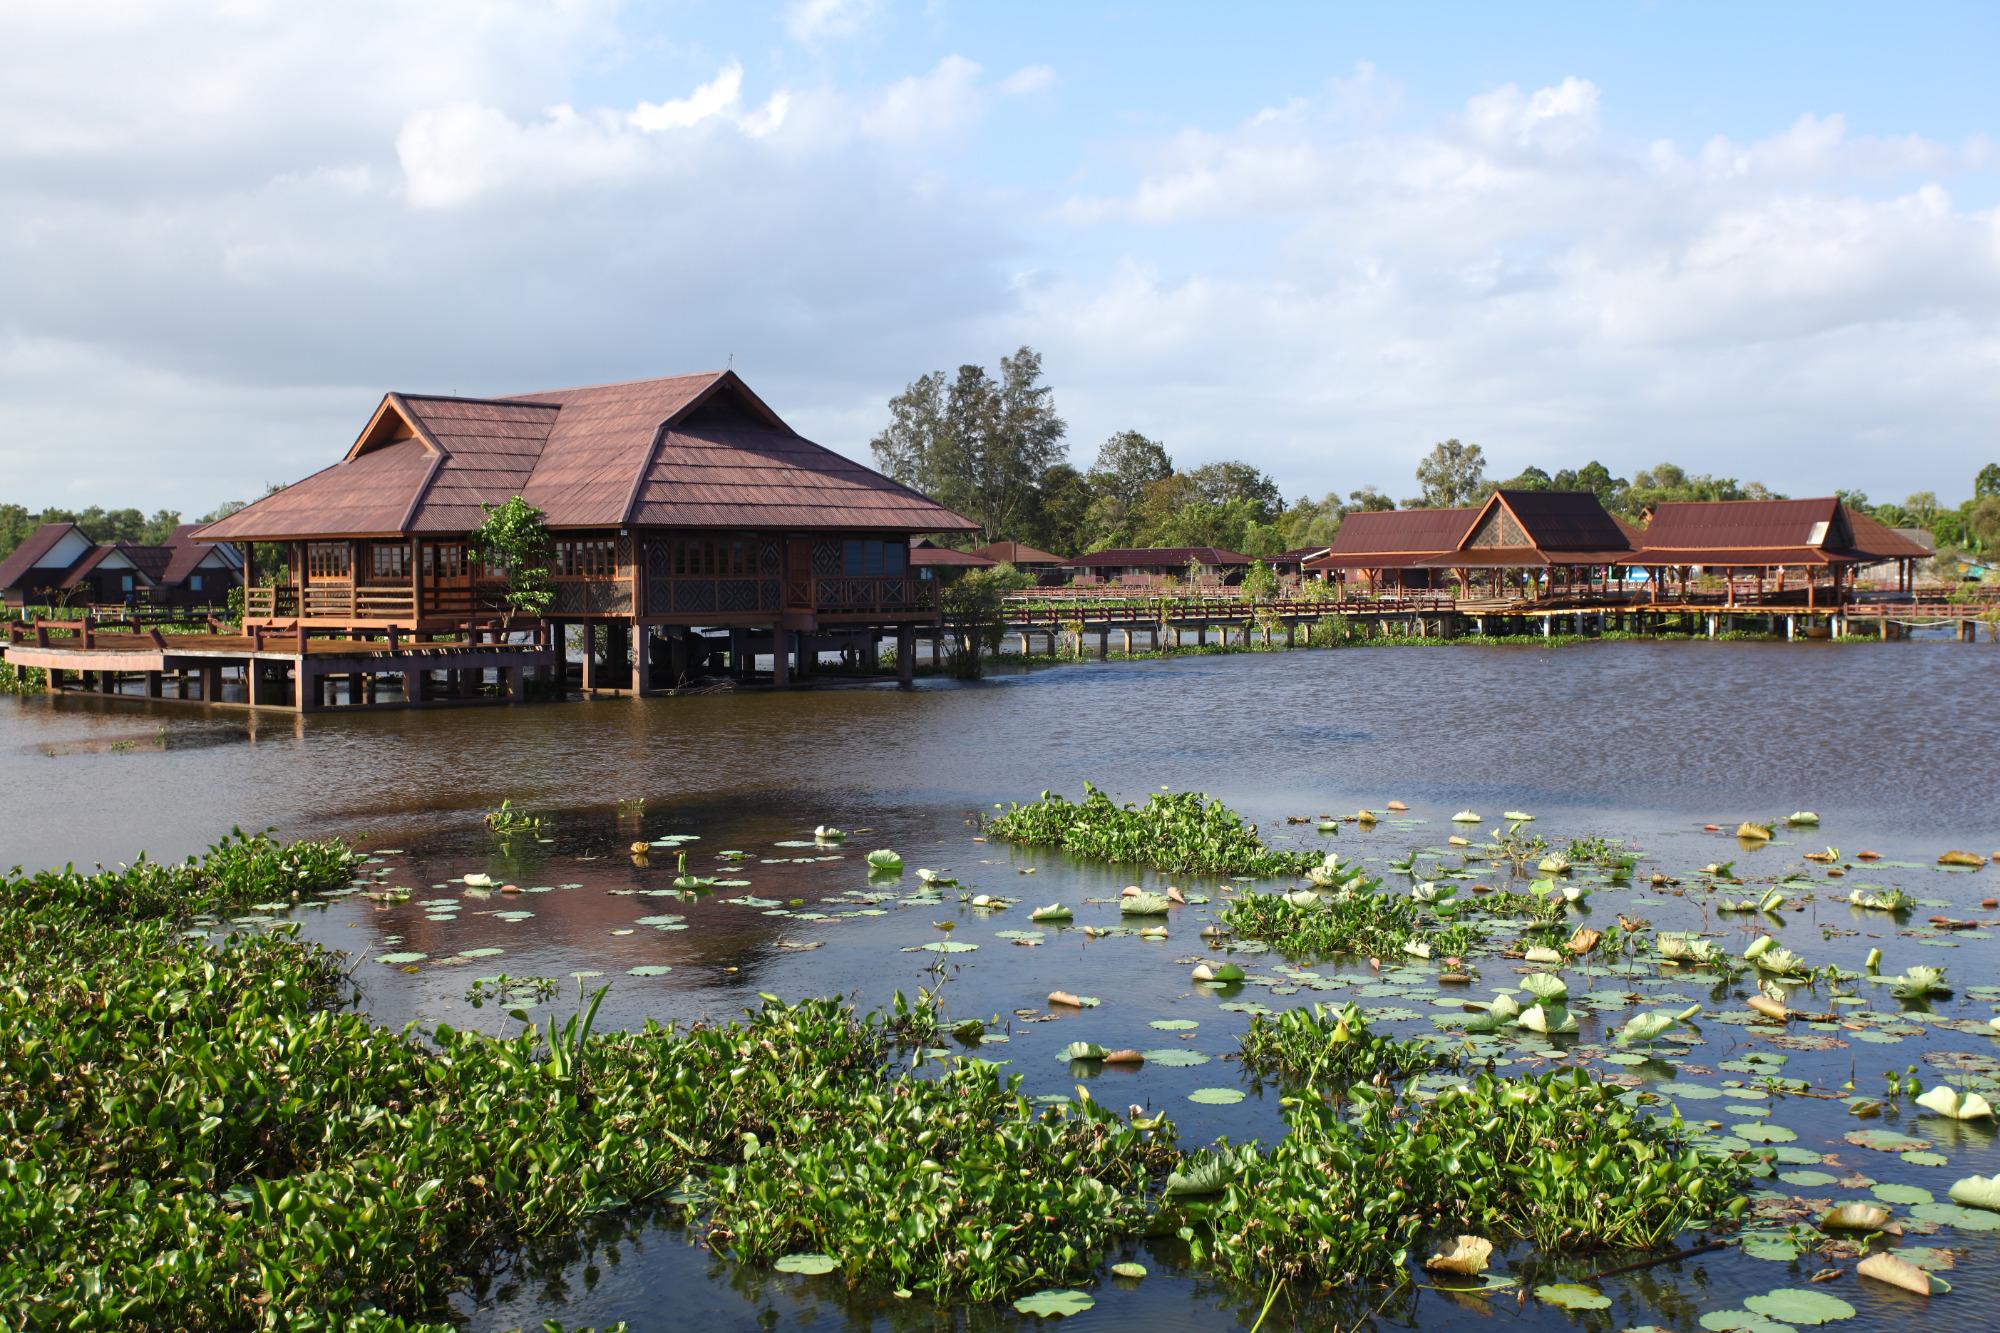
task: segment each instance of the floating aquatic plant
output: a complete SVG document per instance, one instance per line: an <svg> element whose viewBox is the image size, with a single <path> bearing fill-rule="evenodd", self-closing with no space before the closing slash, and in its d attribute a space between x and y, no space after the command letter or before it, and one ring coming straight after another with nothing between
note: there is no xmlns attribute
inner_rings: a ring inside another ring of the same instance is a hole
<svg viewBox="0 0 2000 1333"><path fill-rule="evenodd" d="M1156 792L1143 806L1119 805L1087 781L1084 800L1075 803L1045 790L1033 804L1011 804L986 825L990 836L1019 844L1061 847L1075 855L1122 864L1149 865L1159 869L1270 876L1304 875L1323 860L1318 852L1283 852L1264 845L1255 827L1228 807L1196 793Z"/></svg>
<svg viewBox="0 0 2000 1333"><path fill-rule="evenodd" d="M886 848L871 851L867 854L866 862L872 872L897 873L903 869L903 859L899 853Z"/></svg>

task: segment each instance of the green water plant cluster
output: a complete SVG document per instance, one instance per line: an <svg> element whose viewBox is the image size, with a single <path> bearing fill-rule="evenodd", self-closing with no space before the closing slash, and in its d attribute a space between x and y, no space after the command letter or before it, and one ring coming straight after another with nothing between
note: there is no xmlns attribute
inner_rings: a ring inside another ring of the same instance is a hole
<svg viewBox="0 0 2000 1333"><path fill-rule="evenodd" d="M1370 1031L1366 1017L1358 1005L1316 1005L1286 1010L1276 1015L1257 1014L1238 1041L1243 1065L1254 1072L1277 1075L1317 1088L1402 1078L1453 1063L1451 1055L1425 1042L1396 1039Z"/></svg>
<svg viewBox="0 0 2000 1333"><path fill-rule="evenodd" d="M1307 894L1245 894L1236 898L1223 912L1219 921L1235 938L1268 943L1273 949L1288 955L1367 954L1381 959L1398 953L1417 931L1420 905L1408 897L1379 893L1380 881L1350 881L1344 891L1331 895Z"/></svg>
<svg viewBox="0 0 2000 1333"><path fill-rule="evenodd" d="M1233 810L1198 793L1161 791L1152 794L1143 806L1117 803L1088 781L1080 803L1046 791L1029 804L1010 803L985 826L989 836L1024 845L1058 847L1074 855L1123 864L1145 865L1164 870L1224 875L1301 876L1323 860L1319 852L1277 850L1266 845L1256 829Z"/></svg>
<svg viewBox="0 0 2000 1333"><path fill-rule="evenodd" d="M1530 1241L1545 1251L1612 1247L1651 1250L1688 1228L1730 1224L1745 1212L1745 1169L1731 1156L1695 1148L1680 1120L1655 1117L1628 1104L1619 1088L1578 1070L1521 1078L1480 1077L1428 1097L1406 1089L1357 1087L1339 1105L1313 1096L1287 1101L1288 1134L1268 1153L1237 1157L1233 1176L1216 1197L1187 1204L1189 1245L1197 1262L1243 1280L1268 1282L1275 1276L1324 1284L1384 1280L1399 1272L1420 1241L1459 1234Z"/></svg>

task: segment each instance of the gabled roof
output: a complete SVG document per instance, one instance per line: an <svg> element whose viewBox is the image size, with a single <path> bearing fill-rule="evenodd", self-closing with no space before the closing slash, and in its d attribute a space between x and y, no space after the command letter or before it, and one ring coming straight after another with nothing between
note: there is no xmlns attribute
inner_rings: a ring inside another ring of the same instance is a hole
<svg viewBox="0 0 2000 1333"><path fill-rule="evenodd" d="M1592 491L1496 490L1481 513L1482 520L1499 507L1511 511L1526 535L1527 544L1545 552L1574 551L1597 553L1619 551L1628 545L1625 531ZM1477 521L1460 545L1469 548L1477 531Z"/></svg>
<svg viewBox="0 0 2000 1333"><path fill-rule="evenodd" d="M43 523L0 562L0 589L21 585L31 570L39 567L39 562L69 534L78 531L74 523L66 522ZM51 575L65 571L72 566L64 566L61 572L49 567L44 574Z"/></svg>
<svg viewBox="0 0 2000 1333"><path fill-rule="evenodd" d="M155 581L162 587L181 587L194 571L232 548L204 544L196 541L194 536L201 524L184 524L176 527L167 544L159 549L166 553L167 561ZM225 562L234 570L239 563L232 557L225 557Z"/></svg>
<svg viewBox="0 0 2000 1333"><path fill-rule="evenodd" d="M793 432L731 370L490 399L388 394L342 461L199 531L199 541L460 533L479 525L482 503L500 503L517 494L544 510L551 528L660 526L969 531L976 525L918 493Z"/></svg>
<svg viewBox="0 0 2000 1333"><path fill-rule="evenodd" d="M1902 530L1890 528L1871 517L1849 507L1845 512L1852 536L1854 553L1873 559L1927 559L1935 554L1935 537L1925 529Z"/></svg>
<svg viewBox="0 0 2000 1333"><path fill-rule="evenodd" d="M1012 564L1017 567L1041 565L1064 565L1070 563L1066 558L1018 542L1008 541L992 542L979 550L980 554L995 562Z"/></svg>
<svg viewBox="0 0 2000 1333"><path fill-rule="evenodd" d="M149 586L155 582L147 565L163 566L163 562L157 562L143 554L158 549L132 546L121 542L96 545L65 574L58 585L65 589L74 588L114 554L124 557L125 563L131 566L135 574Z"/></svg>
<svg viewBox="0 0 2000 1333"><path fill-rule="evenodd" d="M1476 511L1471 508L1437 508L1353 512L1345 516L1325 554L1307 560L1307 566L1314 569L1362 569L1402 567L1414 559L1453 549L1464 535Z"/></svg>
<svg viewBox="0 0 2000 1333"><path fill-rule="evenodd" d="M1067 563L1081 567L1160 567L1174 568L1186 565L1190 559L1209 566L1247 566L1252 562L1250 557L1216 547L1161 547L1157 548L1122 548L1102 550L1077 557Z"/></svg>
<svg viewBox="0 0 2000 1333"><path fill-rule="evenodd" d="M1806 564L1840 564L1897 558L1902 552L1889 531L1846 508L1835 496L1814 499L1665 502L1657 506L1645 531L1641 562L1656 565L1772 566ZM1856 547L1856 519L1868 523L1872 545L1882 547L1883 555Z"/></svg>
<svg viewBox="0 0 2000 1333"><path fill-rule="evenodd" d="M1000 563L977 552L956 550L937 546L926 538L911 543L909 554L909 564L914 567L992 568Z"/></svg>

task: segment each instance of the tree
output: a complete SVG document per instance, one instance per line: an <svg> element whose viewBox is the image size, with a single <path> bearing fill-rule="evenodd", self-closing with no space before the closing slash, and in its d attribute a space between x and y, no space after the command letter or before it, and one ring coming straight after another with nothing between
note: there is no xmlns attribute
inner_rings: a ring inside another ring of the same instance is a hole
<svg viewBox="0 0 2000 1333"><path fill-rule="evenodd" d="M1416 504L1422 507L1441 508L1468 505L1481 495L1484 482L1484 457L1480 446L1450 438L1437 444L1415 470L1422 494Z"/></svg>
<svg viewBox="0 0 2000 1333"><path fill-rule="evenodd" d="M940 607L952 627L949 667L954 676L974 680L983 674L982 641L997 632L1006 595L1027 586L1030 578L1010 564L1002 563L990 568L969 569L940 589Z"/></svg>
<svg viewBox="0 0 2000 1333"><path fill-rule="evenodd" d="M1238 501L1247 502L1256 521L1269 521L1283 508L1282 494L1274 480L1252 464L1238 460L1224 460L1199 466L1187 474L1200 498L1211 505L1222 507Z"/></svg>
<svg viewBox="0 0 2000 1333"><path fill-rule="evenodd" d="M1050 468L1063 461L1066 425L1054 411L1052 388L1042 383L1040 354L1025 346L1001 360L997 381L978 365L963 365L948 386L942 371L923 375L889 403L891 422L870 444L878 466L893 478L974 519L987 541L1012 537L1024 530L1041 499L1038 484Z"/></svg>
<svg viewBox="0 0 2000 1333"><path fill-rule="evenodd" d="M1488 482L1485 487L1488 492L1499 489L1513 490L1542 491L1554 489L1553 479L1547 472L1536 466L1530 465L1512 478L1496 482Z"/></svg>
<svg viewBox="0 0 2000 1333"><path fill-rule="evenodd" d="M1974 483L1974 495L1976 499L1991 496L2000 496L2000 463L1988 463L1979 470Z"/></svg>
<svg viewBox="0 0 2000 1333"><path fill-rule="evenodd" d="M539 617L547 612L555 597L552 573L553 543L546 528L544 512L517 495L499 506L482 503L483 521L467 540L468 552L474 560L505 569L507 581L503 599L503 628L517 614Z"/></svg>
<svg viewBox="0 0 2000 1333"><path fill-rule="evenodd" d="M1577 470L1561 469L1552 476L1550 489L1560 491L1587 491L1595 495L1607 509L1616 510L1621 508L1624 494L1630 485L1625 478L1615 477L1600 461L1592 460Z"/></svg>
<svg viewBox="0 0 2000 1333"><path fill-rule="evenodd" d="M1964 532L1982 552L2000 551L2000 493L1987 493L1976 498L1964 519Z"/></svg>
<svg viewBox="0 0 2000 1333"><path fill-rule="evenodd" d="M1087 547L1091 509L1096 499L1088 479L1067 462L1055 464L1043 472L1037 486L1039 502L1025 530L1025 540L1030 544L1058 554L1073 554Z"/></svg>
<svg viewBox="0 0 2000 1333"><path fill-rule="evenodd" d="M1903 507L1917 525L1928 527L1935 519L1939 510L1938 500L1934 491L1921 491L1911 494L1904 502Z"/></svg>
<svg viewBox="0 0 2000 1333"><path fill-rule="evenodd" d="M1089 483L1096 495L1124 507L1127 511L1136 506L1146 486L1171 476L1174 471L1172 460L1163 445L1136 431L1126 430L1110 436L1101 446L1088 474Z"/></svg>
<svg viewBox="0 0 2000 1333"><path fill-rule="evenodd" d="M1393 510L1396 506L1393 500L1372 484L1351 491L1347 502L1342 508L1342 514L1358 512L1377 512Z"/></svg>
<svg viewBox="0 0 2000 1333"><path fill-rule="evenodd" d="M1253 602L1267 602L1275 594L1277 587L1277 578L1274 572L1262 559L1252 561L1242 580L1240 587L1242 597Z"/></svg>

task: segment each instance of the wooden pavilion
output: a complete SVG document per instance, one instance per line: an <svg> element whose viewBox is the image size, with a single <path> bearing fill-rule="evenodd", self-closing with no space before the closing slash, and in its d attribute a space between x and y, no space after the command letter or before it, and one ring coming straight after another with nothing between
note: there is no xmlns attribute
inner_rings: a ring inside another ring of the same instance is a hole
<svg viewBox="0 0 2000 1333"><path fill-rule="evenodd" d="M1304 570L1343 584L1352 575L1358 575L1374 593L1433 588L1438 581L1437 571L1417 566L1416 561L1454 549L1476 512L1472 507L1367 511L1346 514L1329 547L1321 554L1302 561Z"/></svg>
<svg viewBox="0 0 2000 1333"><path fill-rule="evenodd" d="M388 393L339 462L200 530L200 540L283 544L287 561L268 585L245 567L246 628L353 636L394 632L418 639L456 631L496 613L505 578L470 558L466 541L483 519L482 505L520 496L543 511L554 541L555 601L546 618L560 642L568 627L583 631L585 689L641 693L700 664L723 661L739 675L765 654L780 685L829 647L870 649L881 634L895 635L907 674L915 626L936 624L935 582L913 576L909 541L915 533L972 531L977 525L916 492L799 435L730 371L493 398Z"/></svg>
<svg viewBox="0 0 2000 1333"><path fill-rule="evenodd" d="M1634 547L1629 530L1607 511L1592 491L1499 490L1488 497L1451 550L1412 561L1415 567L1448 570L1467 591L1482 580L1493 593L1539 596L1591 597L1608 594L1620 568L1633 563Z"/></svg>
<svg viewBox="0 0 2000 1333"><path fill-rule="evenodd" d="M1753 500L1661 503L1651 512L1633 563L1651 572L1655 602L1678 580L1682 600L1687 600L1696 573L1723 577L1725 605L1737 605L1741 581L1754 581L1742 591L1757 602L1795 601L1808 610L1841 605L1859 569L1884 562L1896 563L1898 591L1913 590L1915 566L1931 552L1831 497L1795 500Z"/></svg>

